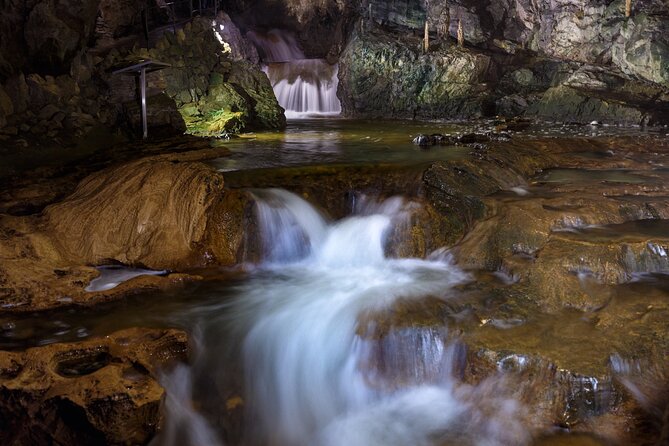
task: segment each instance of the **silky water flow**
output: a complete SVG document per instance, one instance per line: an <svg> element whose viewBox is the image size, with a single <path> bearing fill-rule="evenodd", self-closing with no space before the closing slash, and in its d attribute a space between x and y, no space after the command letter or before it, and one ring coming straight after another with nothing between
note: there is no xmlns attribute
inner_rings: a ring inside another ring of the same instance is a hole
<svg viewBox="0 0 669 446"><path fill-rule="evenodd" d="M341 111L341 105L337 96L338 76L338 64L333 65L322 59L310 59L305 56L294 36L289 32L274 29L266 33L249 32L248 36L258 49L265 64L264 70L268 76L278 101L284 109L287 118L296 118L307 117L316 115L327 116L339 115Z"/></svg>
<svg viewBox="0 0 669 446"><path fill-rule="evenodd" d="M452 287L469 279L443 255L426 260L389 258L384 255L385 238L392 228L406 223L417 204L397 196L384 201L358 200L352 215L339 221L330 221L308 202L284 189L254 190L264 258L227 304L224 316L208 317L206 311L198 310L196 358L189 368L181 366L162 380L167 389L166 425L155 444L224 444L222 431L230 424L225 419L225 387L230 384L231 362L222 360L224 349L240 349L244 415L241 444L289 446L314 445L351 446L461 444L525 444L530 437L519 421L520 405L512 399L500 397L499 383L489 381L476 387L458 383L455 371L463 354L462 346L450 339L446 323L440 329L415 327L394 329L379 339L359 335L362 330L374 330L373 318L362 327L361 317L388 309L396 300L438 296L447 299ZM194 404L200 386L200 397L209 400Z"/></svg>

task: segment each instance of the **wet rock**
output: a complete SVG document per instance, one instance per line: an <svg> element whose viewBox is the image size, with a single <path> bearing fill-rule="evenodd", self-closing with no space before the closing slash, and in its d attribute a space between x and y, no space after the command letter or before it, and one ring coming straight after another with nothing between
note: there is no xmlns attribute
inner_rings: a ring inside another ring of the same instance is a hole
<svg viewBox="0 0 669 446"><path fill-rule="evenodd" d="M343 112L349 115L376 116L429 119L438 118L479 117L487 114L489 100L486 87L494 62L486 55L454 50L425 55L421 54L408 42L397 41L379 33L353 36L341 57L339 74L340 82L339 86Z"/></svg>
<svg viewBox="0 0 669 446"><path fill-rule="evenodd" d="M496 132L498 132L498 138L510 137L509 133L502 133L505 132L517 132L522 131L527 129L532 125L532 121L528 119L510 119L508 120L504 120L496 125L495 128Z"/></svg>
<svg viewBox="0 0 669 446"><path fill-rule="evenodd" d="M595 97L590 93L586 93L567 86L560 86L549 89L545 92L541 99L527 108L527 114L546 119L567 122L588 122L597 121L616 124L630 124L637 125L652 122L662 122L664 118L661 111L658 116L652 109L642 106L626 105Z"/></svg>
<svg viewBox="0 0 669 446"><path fill-rule="evenodd" d="M216 34L222 32L219 28L213 29L210 20L195 19L188 28L183 29L183 39L175 39L169 31L155 47L150 50L148 56L172 66L156 73L150 83L163 88L169 97L173 99L186 124L187 132L201 136L218 136L228 133L236 133L244 130L281 128L285 126L283 111L277 102L267 76L255 65L240 58L245 47L243 40L237 42L236 55L231 55L229 44L220 42ZM239 32L229 20L222 16L216 23L223 24L224 28L236 36ZM144 57L139 49L132 57L139 58Z"/></svg>
<svg viewBox="0 0 669 446"><path fill-rule="evenodd" d="M5 444L45 444L50 443L103 444L144 444L152 438L161 420L160 405L165 391L156 383L160 371L187 359L187 340L184 333L174 330L138 329L125 330L103 338L70 344L57 344L29 349L24 352L0 352L0 392L3 396L0 406L3 423L0 439Z"/></svg>
<svg viewBox="0 0 669 446"><path fill-rule="evenodd" d="M616 385L606 363L595 370L586 368L579 369L579 365L566 363L550 349L524 353L522 347L499 346L478 335L478 331L495 330L490 327L462 324L476 304L461 299L456 295L445 299L431 298L397 301L391 308L365 314L359 318L357 333L365 347L360 364L368 383L381 389L397 389L417 382L435 384L451 381L457 386L473 385L482 390L498 386L497 395L503 392L509 400L513 399L527 409L525 427L537 429L557 425L572 428L620 407L622 397L621 388Z"/></svg>
<svg viewBox="0 0 669 446"><path fill-rule="evenodd" d="M412 141L413 144L425 147L426 146L433 145L433 141L429 136L421 134L417 135Z"/></svg>
<svg viewBox="0 0 669 446"><path fill-rule="evenodd" d="M646 360L626 358L616 355L611 358L614 375L622 384L630 396L638 405L635 412L634 432L639 438L643 438L649 444L662 444L669 441L667 426L669 410L669 371L666 366L666 358L661 362L653 364Z"/></svg>
<svg viewBox="0 0 669 446"><path fill-rule="evenodd" d="M486 148L484 143L492 141L505 141L510 139L510 134L506 131L512 128L522 129L527 127L522 124L518 124L515 128L512 122L508 127L503 125L498 126L499 131L485 131L464 133L452 135L435 134L427 135L420 134L413 139L411 143L423 147L435 145L467 146L478 149Z"/></svg>
<svg viewBox="0 0 669 446"><path fill-rule="evenodd" d="M156 269L167 269L207 263L204 253L209 251L219 264L232 264L236 262L243 232L239 226L219 228L220 223L213 219L221 212L227 216L226 223L241 224L244 214L244 198L237 193L225 190L223 176L202 163L182 162L185 157L165 155L141 160L93 174L84 180L73 194L60 203L48 207L44 212L50 236L57 240L64 256L77 263L99 264L109 259L132 265L142 265ZM211 233L215 227L223 231Z"/></svg>
<svg viewBox="0 0 669 446"><path fill-rule="evenodd" d="M636 273L666 271L669 266L663 251L666 240L655 237L651 243L644 235L640 235L637 242L631 236L622 243L619 239L597 236L597 229L593 229L589 236L586 228L592 223L607 224L627 221L628 216L620 212L620 204L614 200L605 202L594 195L592 201L585 199L578 200L579 206L570 209L559 205L559 199L552 200L524 198L497 205L488 204L489 208L494 208L494 216L476 226L457 247L457 257L463 266L481 268L491 271L502 270L520 279L520 287L527 293L531 294L544 311L557 311L564 307L586 310L594 310L607 304L611 296L600 286L605 284L614 285L624 283L632 279ZM615 231L615 223L610 231Z"/></svg>

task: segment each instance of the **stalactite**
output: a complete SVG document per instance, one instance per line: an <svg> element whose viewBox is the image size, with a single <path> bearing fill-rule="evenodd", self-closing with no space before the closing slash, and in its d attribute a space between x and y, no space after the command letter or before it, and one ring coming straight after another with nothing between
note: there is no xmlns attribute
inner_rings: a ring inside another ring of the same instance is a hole
<svg viewBox="0 0 669 446"><path fill-rule="evenodd" d="M445 8L445 12L446 16L444 20L444 23L442 23L443 28L442 31L442 35L441 37L447 42L449 37L450 23L450 8L448 4L449 3L446 3Z"/></svg>
<svg viewBox="0 0 669 446"><path fill-rule="evenodd" d="M424 52L428 52L429 48L429 24L427 20L425 21L424 40Z"/></svg>
<svg viewBox="0 0 669 446"><path fill-rule="evenodd" d="M461 19L458 19L457 39L458 45L461 47L465 46L464 45L464 35L462 26Z"/></svg>

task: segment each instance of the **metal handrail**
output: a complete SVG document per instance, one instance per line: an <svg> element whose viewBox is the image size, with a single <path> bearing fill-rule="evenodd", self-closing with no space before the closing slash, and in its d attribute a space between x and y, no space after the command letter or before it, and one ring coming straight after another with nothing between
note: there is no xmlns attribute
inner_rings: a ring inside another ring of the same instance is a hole
<svg viewBox="0 0 669 446"><path fill-rule="evenodd" d="M219 0L197 0L197 7L195 9L194 0L173 0L175 1L164 2L165 8L155 3L147 9L150 11L163 12L163 9L167 8L169 12L168 16L171 20L171 24L174 32L176 32L178 21L191 18L195 16L215 16L219 10ZM180 11L185 9L188 11L188 15L181 15ZM148 23L145 23L147 34L150 30ZM144 16L148 18L148 13Z"/></svg>

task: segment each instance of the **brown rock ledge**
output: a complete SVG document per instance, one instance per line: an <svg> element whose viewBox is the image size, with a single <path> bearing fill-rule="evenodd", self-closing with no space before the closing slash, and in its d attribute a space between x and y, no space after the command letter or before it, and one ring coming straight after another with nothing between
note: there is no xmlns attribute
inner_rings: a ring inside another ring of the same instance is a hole
<svg viewBox="0 0 669 446"><path fill-rule="evenodd" d="M165 390L156 382L160 372L177 362L187 360L187 337L182 331L135 328L115 333L104 338L90 339L79 343L55 344L29 349L23 352L0 352L0 444L145 444L152 438L161 420L160 406Z"/></svg>

